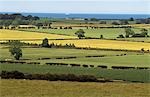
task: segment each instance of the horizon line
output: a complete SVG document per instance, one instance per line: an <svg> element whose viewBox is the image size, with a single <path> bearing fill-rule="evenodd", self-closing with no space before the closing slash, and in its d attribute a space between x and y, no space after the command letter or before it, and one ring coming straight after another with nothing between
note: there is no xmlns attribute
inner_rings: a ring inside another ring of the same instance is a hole
<svg viewBox="0 0 150 97"><path fill-rule="evenodd" d="M134 16L134 14L145 15L150 15L150 13L103 13L93 12L95 13L88 12L90 13L84 12L69 12L71 13L65 12L67 13L63 12L1 12L0 10L0 13L37 13L50 14L68 14L66 15L73 14L131 14L129 15L133 14Z"/></svg>

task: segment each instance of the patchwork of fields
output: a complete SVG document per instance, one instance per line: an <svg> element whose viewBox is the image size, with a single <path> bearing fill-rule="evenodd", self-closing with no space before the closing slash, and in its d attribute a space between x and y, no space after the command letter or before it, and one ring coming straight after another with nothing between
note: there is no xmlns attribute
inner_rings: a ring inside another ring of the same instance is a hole
<svg viewBox="0 0 150 97"><path fill-rule="evenodd" d="M97 14L92 14L94 15L86 14L82 19L82 14L65 14L65 18L56 18L64 14L54 14L55 18L49 16L51 15L44 12L43 17L37 16L31 16L41 13L35 13L31 15L27 15L30 13L1 13L0 15L0 97L150 97L150 18L144 16L147 14L130 14L123 14L125 15L117 14L112 14L113 18L107 16L103 19L105 15L101 17Z"/></svg>
<svg viewBox="0 0 150 97"><path fill-rule="evenodd" d="M115 40L93 39L77 39L77 37L73 35L73 34L69 36L62 33L64 35L57 35L61 33L53 33L53 34L34 32L27 31L7 30L0 30L0 37L1 41L10 40L20 40L24 42L41 44L44 38L48 38L49 39L49 43L52 43L64 45L69 44L73 44L77 47L82 48L87 48L106 49L104 50L86 50L80 49L48 48L22 48L23 54L23 58L22 56L21 61L32 62L37 62L41 63L37 65L27 64L8 64L10 63L1 64L1 70L6 70L10 71L15 70L21 71L25 73L47 73L45 72L54 73L67 73L82 74L86 74L93 75L97 77L101 77L115 79L119 79L129 81L137 81L148 82L149 80L149 69L146 70L133 69L119 70L109 69L113 66L117 66L138 67L147 67L149 68L149 53L144 54L140 52L141 48L144 48L144 50L149 50L150 48L150 43L142 42L120 41ZM10 60L14 60L12 55L11 57L9 51L9 50L6 46L1 46L0 51L1 49L1 57L0 55L1 60L9 59ZM79 64L82 66L78 67L54 66L44 65L47 63L56 63L75 64ZM95 67L93 68L83 68L82 64L83 65L92 65ZM99 66L100 65L104 66L103 65L108 67L108 69L104 69L96 68L94 68ZM116 50L131 50L130 52L128 51L113 51ZM63 59L67 57L74 57L70 59ZM68 39L66 40L54 40L56 39ZM93 57L95 56L105 56L103 57ZM132 52L133 49L133 51L138 50L138 52ZM112 36L114 35L108 34L108 35ZM88 56L93 56L91 57L86 57ZM109 49L109 51L106 50ZM56 31L58 30L53 30ZM68 31L70 30L65 30Z"/></svg>
<svg viewBox="0 0 150 97"><path fill-rule="evenodd" d="M148 43L135 42L123 41L108 40L94 39L86 39L78 40L80 39L77 39L73 40L50 40L49 43L52 43L53 42L57 44L61 44L64 45L68 44L72 43L70 44L75 44L76 47L83 47L94 48L111 49L115 49L132 50L141 50L141 48L144 48L146 50L150 49L150 44ZM21 31L11 30L0 30L0 40L27 40L23 42L34 43L41 44L42 40L42 39L46 38L51 39L61 39L78 38L74 36L57 35L53 34L40 33L30 32Z"/></svg>

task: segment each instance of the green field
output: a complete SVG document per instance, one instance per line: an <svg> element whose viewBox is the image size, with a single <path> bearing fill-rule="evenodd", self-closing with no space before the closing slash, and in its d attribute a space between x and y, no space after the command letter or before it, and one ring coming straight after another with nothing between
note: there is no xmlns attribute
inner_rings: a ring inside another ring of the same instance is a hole
<svg viewBox="0 0 150 97"><path fill-rule="evenodd" d="M22 48L23 53L23 57L21 58L25 59L28 58L35 59L45 57L51 58L62 57L72 56L81 57L89 56L100 55L106 55L110 56L115 55L113 56L122 54L133 55L139 54L141 53L133 52L117 51L112 51L96 50L90 50L74 49L65 49L61 48L63 49L59 48ZM13 58L10 54L9 49L7 48L0 48L1 53L0 58L3 59L9 58Z"/></svg>
<svg viewBox="0 0 150 97"><path fill-rule="evenodd" d="M92 82L88 83L89 82L84 83L78 82L67 82L57 81L53 82L37 80L12 80L8 79L10 80L1 80L1 97L124 97L149 97L150 95L149 90L150 84L146 83L96 83Z"/></svg>
<svg viewBox="0 0 150 97"><path fill-rule="evenodd" d="M44 64L50 62L54 62L59 63L57 62L64 63L70 63L79 64L96 65L94 66L101 65L105 65L109 67L114 66L129 66L142 67L144 66L149 67L149 54L147 54L141 55L141 53L135 52L116 51L112 51L94 50L90 50L72 49L66 49L48 48L23 48L23 57L20 59L31 59L29 60L24 60L28 62L31 62L29 61L39 62L42 64ZM1 52L0 59L13 59L13 56L11 56L8 48L0 48ZM58 58L62 58L65 57L77 57L73 59L55 59ZM85 56L100 56L103 55L106 57L91 57L89 58ZM50 58L52 59L44 60L36 60L40 58ZM119 56L123 54L127 54L123 56Z"/></svg>
<svg viewBox="0 0 150 97"><path fill-rule="evenodd" d="M143 41L146 42L150 42L150 38L116 38L121 34L123 34L125 36L124 28L104 28L102 29L84 29L85 33L86 31L85 35L86 37L99 38L100 38L100 35L103 35L104 38L109 39L125 40L130 41L141 41L139 42ZM53 34L65 35L69 36L67 35L71 36L75 36L75 35L74 33L79 29L21 29L24 31L30 31L41 32ZM134 28L133 30L138 33L140 33L140 30L142 30L138 28ZM150 34L150 29L148 34L149 36Z"/></svg>
<svg viewBox="0 0 150 97"><path fill-rule="evenodd" d="M125 56L110 56L106 57L92 58L82 58L66 59L61 59L57 60L59 59L48 60L44 60L40 61L42 60L39 61L39 60L35 62L41 62L42 64L50 62L55 63L62 63L75 64L79 64L84 65L82 64L90 65L94 65L96 67L98 65L104 65L109 67L107 68L111 68L111 66L126 66L141 67L150 67L150 63L149 58L150 60L150 55L129 55Z"/></svg>
<svg viewBox="0 0 150 97"><path fill-rule="evenodd" d="M40 62L40 65L22 64L2 64L0 65L1 69L1 71L4 70L10 71L17 70L26 73L48 73L69 74L80 74L93 75L99 78L104 77L110 79L120 79L130 81L135 81L150 82L149 71L150 70L127 69L125 70L117 70L111 69L110 70L111 66L115 66L144 67L150 67L149 64L149 54L147 53L143 54L136 52L115 51L92 50L73 49L51 48L22 48L23 52L23 56L20 61L33 62ZM94 65L94 68L85 68L81 66L79 67L59 66L53 66L45 65L45 63L52 63L54 62L59 63L78 64ZM1 53L0 58L1 60L8 59L13 59L13 56L10 56L9 50L6 46L1 46ZM57 59L55 58L67 57L71 57L69 56L74 56L77 58L71 59ZM108 66L108 69L101 69L96 66L98 65L103 65ZM105 55L105 57L85 57L88 56L96 56L98 55ZM50 59L42 60L38 60L38 58L52 58ZM29 60L22 60L24 59L31 59ZM123 56L119 55L123 54Z"/></svg>
<svg viewBox="0 0 150 97"><path fill-rule="evenodd" d="M42 72L42 74L46 73L59 74L68 74L85 75L93 75L97 77L98 78L115 79L119 79L129 81L135 81L146 82L150 82L150 78L149 75L150 71L148 70L138 70L134 69L122 70L104 69L96 68L91 68L75 67L59 66L40 65L23 64L0 64L0 68L1 67L0 71L4 70L8 71L12 71L16 70L24 73L36 73L41 74Z"/></svg>

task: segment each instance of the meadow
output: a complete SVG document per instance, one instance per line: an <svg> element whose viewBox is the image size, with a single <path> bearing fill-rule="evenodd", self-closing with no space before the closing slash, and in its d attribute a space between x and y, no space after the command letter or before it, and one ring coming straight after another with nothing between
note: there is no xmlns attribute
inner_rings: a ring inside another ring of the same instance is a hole
<svg viewBox="0 0 150 97"><path fill-rule="evenodd" d="M149 91L150 84L138 83L93 83L95 82L91 83L87 82L86 83L76 82L64 82L58 81L53 82L37 80L1 80L1 96L4 97L10 97L11 94L11 97L122 97L122 95L125 97L148 97L150 96Z"/></svg>
<svg viewBox="0 0 150 97"><path fill-rule="evenodd" d="M95 67L99 65L105 65L109 67L109 68L112 66L128 66L143 67L141 66L149 67L149 54L144 54L144 55L140 52L136 52L118 51L114 51L96 50L89 50L75 49L53 48L22 48L23 54L23 58L22 56L21 60L29 62L40 62L41 64L42 65L49 62L56 63L60 63L77 64L81 64L81 65L85 64L90 65L94 65ZM1 48L1 53L0 58L1 60L8 59L14 59L13 56L11 56L8 48ZM56 59L59 58L64 58L67 57L75 57L77 58L69 59ZM103 57L86 57L88 56L105 56ZM38 60L43 58L48 58L50 59L42 60ZM25 59L30 59L28 60L23 60Z"/></svg>
<svg viewBox="0 0 150 97"><path fill-rule="evenodd" d="M67 59L63 59L57 60L59 59L48 60L36 61L37 62L41 62L41 64L50 63L48 62L56 63L60 63L75 64L81 64L81 66L84 65L94 65L96 67L99 65L103 65L109 67L107 68L111 68L111 66L127 66L131 67L129 66L133 67L131 66L136 67L150 67L149 64L150 60L149 62L149 58L150 56L148 55L129 55L127 56L111 56L105 57L93 58L95 57L91 58L84 58L86 57L82 58ZM34 61L36 60L32 60Z"/></svg>
<svg viewBox="0 0 150 97"><path fill-rule="evenodd" d="M71 49L57 48L59 49L55 48L22 48L23 53L23 57L20 59L31 59L46 58L50 58L65 57L73 56L81 58L86 56L90 56L101 55L114 56L122 54L132 55L141 54L139 51L139 53L137 52L133 52L117 51L112 51L96 50L89 50L75 49ZM10 59L14 57L10 55L9 48L4 48L2 47L4 46L0 46L1 47L3 48L1 48L0 49L1 53L0 58L3 59Z"/></svg>

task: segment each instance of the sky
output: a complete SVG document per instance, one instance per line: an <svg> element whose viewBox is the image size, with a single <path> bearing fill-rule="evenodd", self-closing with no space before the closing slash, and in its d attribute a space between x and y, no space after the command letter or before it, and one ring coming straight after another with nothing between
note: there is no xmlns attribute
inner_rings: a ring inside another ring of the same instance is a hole
<svg viewBox="0 0 150 97"><path fill-rule="evenodd" d="M0 0L0 12L18 12L43 13L80 13L96 13L113 14L150 14L150 0Z"/></svg>

